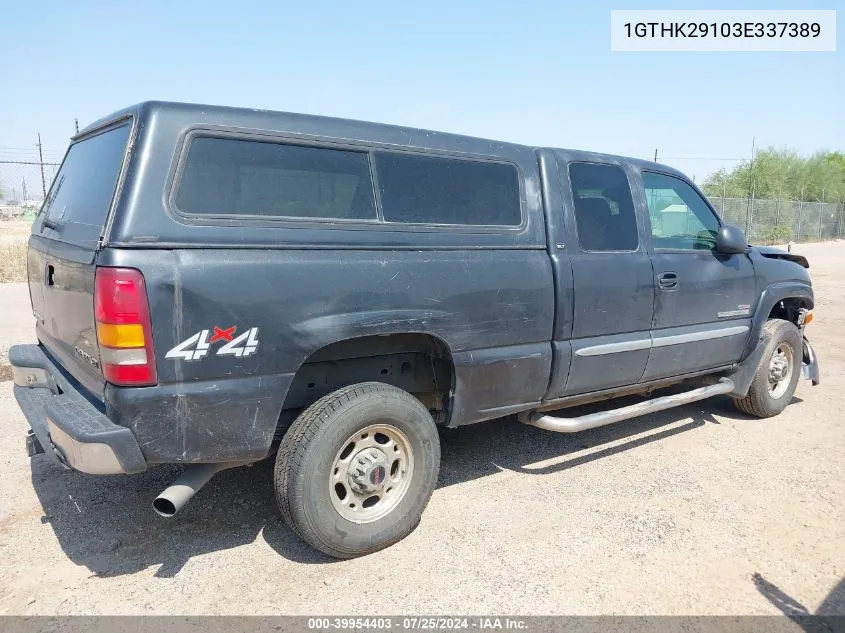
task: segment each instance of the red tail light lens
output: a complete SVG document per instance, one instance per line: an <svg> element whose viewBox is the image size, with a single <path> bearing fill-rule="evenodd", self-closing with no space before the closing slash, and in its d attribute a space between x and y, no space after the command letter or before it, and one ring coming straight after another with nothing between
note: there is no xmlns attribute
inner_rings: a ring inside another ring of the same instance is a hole
<svg viewBox="0 0 845 633"><path fill-rule="evenodd" d="M102 371L106 380L118 386L147 386L156 384L157 380L148 301L143 275L137 269L98 267L95 275L94 308Z"/></svg>

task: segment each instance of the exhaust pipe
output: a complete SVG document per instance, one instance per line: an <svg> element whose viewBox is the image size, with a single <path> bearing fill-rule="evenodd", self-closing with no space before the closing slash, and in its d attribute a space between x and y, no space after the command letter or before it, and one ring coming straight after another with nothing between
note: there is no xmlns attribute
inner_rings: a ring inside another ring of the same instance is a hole
<svg viewBox="0 0 845 633"><path fill-rule="evenodd" d="M163 491L153 502L153 508L156 513L163 517L169 518L174 516L212 477L220 471L244 465L250 462L223 462L192 465L170 486Z"/></svg>

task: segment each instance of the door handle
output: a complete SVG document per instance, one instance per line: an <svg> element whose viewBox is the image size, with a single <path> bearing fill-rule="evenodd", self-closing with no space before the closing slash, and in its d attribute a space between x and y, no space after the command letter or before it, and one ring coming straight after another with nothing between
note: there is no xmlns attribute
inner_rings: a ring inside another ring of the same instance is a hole
<svg viewBox="0 0 845 633"><path fill-rule="evenodd" d="M679 284L678 277L677 273L671 272L665 272L658 275L658 283L661 289L668 290L676 290Z"/></svg>

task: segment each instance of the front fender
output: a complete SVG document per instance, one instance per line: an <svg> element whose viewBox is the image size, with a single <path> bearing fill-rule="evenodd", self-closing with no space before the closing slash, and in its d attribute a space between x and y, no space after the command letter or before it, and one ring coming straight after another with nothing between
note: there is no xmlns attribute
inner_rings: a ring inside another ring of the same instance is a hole
<svg viewBox="0 0 845 633"><path fill-rule="evenodd" d="M814 307L814 296L812 287L809 283L798 281L785 281L771 284L763 290L761 294L752 317L751 333L741 359L745 361L754 351L760 338L763 327L776 304L785 299L800 299L808 310Z"/></svg>

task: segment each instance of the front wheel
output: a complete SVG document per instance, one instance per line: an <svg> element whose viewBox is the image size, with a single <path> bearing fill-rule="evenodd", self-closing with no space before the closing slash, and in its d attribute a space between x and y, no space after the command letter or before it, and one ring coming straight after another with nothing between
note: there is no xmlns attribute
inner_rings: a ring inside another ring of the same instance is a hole
<svg viewBox="0 0 845 633"><path fill-rule="evenodd" d="M276 459L274 479L277 500L284 519L295 532L313 547L335 558L350 558L380 550L402 539L416 527L434 489L439 471L440 447L436 425L427 409L407 392L383 383L361 383L343 388L325 396L306 409L295 421L283 438Z"/></svg>
<svg viewBox="0 0 845 633"><path fill-rule="evenodd" d="M801 374L803 347L801 333L793 323L779 319L771 319L765 323L759 344L765 346L764 352L747 394L744 398L737 398L733 401L739 409L745 413L760 418L772 417L782 412L792 398Z"/></svg>

